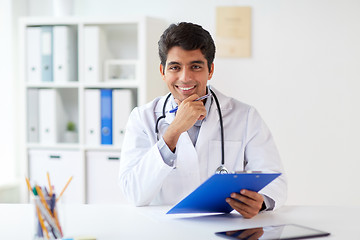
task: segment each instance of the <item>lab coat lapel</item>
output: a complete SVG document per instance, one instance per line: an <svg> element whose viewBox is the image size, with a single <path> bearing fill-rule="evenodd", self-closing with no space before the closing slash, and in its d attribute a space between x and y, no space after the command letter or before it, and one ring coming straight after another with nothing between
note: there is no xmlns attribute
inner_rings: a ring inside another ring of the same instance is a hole
<svg viewBox="0 0 360 240"><path fill-rule="evenodd" d="M190 192L196 188L200 183L199 168L198 155L187 132L185 132L180 135L177 145L177 156L176 167L178 171L182 173L184 181L182 188L188 190L184 192ZM163 134L168 125L172 123L175 117L175 113L170 113L168 112L162 124L167 124L166 128L161 127L161 133ZM168 103L165 110L168 111L172 109L171 105Z"/></svg>
<svg viewBox="0 0 360 240"><path fill-rule="evenodd" d="M207 179L215 173L215 169L221 165L221 147L220 120L216 103L214 98L209 112L206 118L203 122L200 130L196 145L196 150L198 154L201 182L205 181ZM228 112L232 110L232 106L226 98L219 92L216 89L212 88L216 95L219 101L221 111L223 118ZM224 122L224 136L226 140L226 125ZM210 157L209 152L211 152L212 157ZM226 158L226 151L225 153L225 160ZM210 159L214 159L211 162ZM215 147L213 147L215 143Z"/></svg>
<svg viewBox="0 0 360 240"><path fill-rule="evenodd" d="M206 118L202 123L196 144L196 151L198 154L199 162L200 176L201 182L202 182L209 178L213 173L208 173L209 165L214 163L209 163L209 144L210 140L214 140L220 137L220 129L219 116L217 113L217 108L215 102L213 102L209 112ZM214 154L219 154L215 152ZM220 157L220 152L219 155ZM218 164L220 163L215 163Z"/></svg>
<svg viewBox="0 0 360 240"><path fill-rule="evenodd" d="M200 185L199 164L198 159L198 155L187 132L185 132L180 135L177 146L177 153L176 170L182 173L183 186L184 192L188 194Z"/></svg>

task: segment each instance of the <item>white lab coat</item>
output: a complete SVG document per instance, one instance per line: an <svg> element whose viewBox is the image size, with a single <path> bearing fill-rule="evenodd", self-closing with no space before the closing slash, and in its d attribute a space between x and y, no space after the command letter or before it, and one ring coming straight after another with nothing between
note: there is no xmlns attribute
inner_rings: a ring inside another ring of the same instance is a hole
<svg viewBox="0 0 360 240"><path fill-rule="evenodd" d="M162 96L143 106L135 108L130 115L121 154L119 184L128 200L138 206L164 204L174 204L190 193L203 182L215 173L216 169L221 165L221 142L219 118L216 105L214 101L206 118L202 123L195 148L187 132L182 133L176 146L177 158L175 162L175 168L167 165L163 160L157 146L157 136L155 132L156 121L162 114L163 107L166 96ZM247 170L258 171L284 172L277 149L270 132L258 113L254 108L229 97L225 96L215 89L213 89L219 101L223 118L225 145L225 166L230 172ZM283 174L259 192L275 200L275 209L285 202L287 194L287 185L285 175ZM169 125L173 121L175 114L167 113L166 118L159 121L159 138L163 135ZM171 109L170 101L167 102L166 111Z"/></svg>

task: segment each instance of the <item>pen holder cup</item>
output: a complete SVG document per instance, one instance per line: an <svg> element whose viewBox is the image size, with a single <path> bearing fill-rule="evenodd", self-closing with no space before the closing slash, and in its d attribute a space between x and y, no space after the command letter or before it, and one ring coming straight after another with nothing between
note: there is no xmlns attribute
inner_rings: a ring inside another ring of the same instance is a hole
<svg viewBox="0 0 360 240"><path fill-rule="evenodd" d="M46 197L43 199L38 196L33 197L33 201L35 213L35 225L34 240L53 239L61 239L63 235L60 224L58 211L56 201L55 194L54 197ZM43 203L46 202L46 204Z"/></svg>

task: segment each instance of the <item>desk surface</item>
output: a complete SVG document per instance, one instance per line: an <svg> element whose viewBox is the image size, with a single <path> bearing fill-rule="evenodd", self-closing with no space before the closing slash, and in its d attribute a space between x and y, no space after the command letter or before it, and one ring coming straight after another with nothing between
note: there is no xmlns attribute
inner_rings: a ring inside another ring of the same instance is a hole
<svg viewBox="0 0 360 240"><path fill-rule="evenodd" d="M303 206L286 206L274 212L264 212L251 219L244 219L238 213L209 215L190 214L168 215L164 214L171 208L167 206L135 207L130 205L59 205L60 220L66 236L93 236L100 240L139 239L223 239L214 235L214 232L243 228L292 223L298 224L330 232L331 236L320 239L359 239L359 225L360 207ZM34 207L29 204L0 204L0 239L19 239L23 240L32 239L35 226L34 218L35 214Z"/></svg>

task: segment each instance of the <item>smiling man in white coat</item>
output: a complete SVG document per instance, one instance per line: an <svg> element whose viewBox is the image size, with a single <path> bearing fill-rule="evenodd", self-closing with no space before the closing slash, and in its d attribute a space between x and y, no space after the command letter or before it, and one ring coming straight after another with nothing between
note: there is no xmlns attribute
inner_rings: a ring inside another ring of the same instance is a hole
<svg viewBox="0 0 360 240"><path fill-rule="evenodd" d="M190 23L171 24L164 32L159 41L160 73L170 92L166 95L155 99L146 105L135 108L130 115L121 154L119 183L126 197L137 206L167 204L174 204L190 193L203 182L215 173L219 166L226 168L228 172L239 171L249 171L284 172L279 155L270 131L256 110L252 107L239 101L224 95L215 89L208 86L208 82L212 77L214 70L215 45L210 33L198 25ZM283 174L258 193L244 189L239 192L233 193L225 200L234 209L246 218L250 218L256 215L261 211L276 209L284 203L287 195L287 185L285 175ZM222 152L220 117L223 125L224 152ZM203 96L211 96L201 100L197 99ZM226 157L222 161L222 153Z"/></svg>

